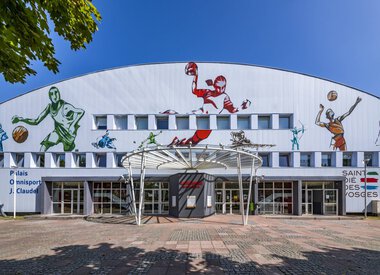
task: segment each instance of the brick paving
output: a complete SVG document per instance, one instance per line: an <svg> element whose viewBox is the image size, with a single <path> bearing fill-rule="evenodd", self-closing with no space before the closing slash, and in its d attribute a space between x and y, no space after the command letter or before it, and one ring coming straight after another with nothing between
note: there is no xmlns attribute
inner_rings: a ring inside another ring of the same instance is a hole
<svg viewBox="0 0 380 275"><path fill-rule="evenodd" d="M135 219L126 217L94 217L87 220L78 219L60 220L47 219L43 220L18 220L0 219L0 274L187 274L191 273L198 274L380 274L380 220L302 220L270 219L263 217L250 217L250 225L245 227L239 225L241 217L232 215L219 215L201 219L190 220L165 217L144 217L142 226L133 225Z"/></svg>

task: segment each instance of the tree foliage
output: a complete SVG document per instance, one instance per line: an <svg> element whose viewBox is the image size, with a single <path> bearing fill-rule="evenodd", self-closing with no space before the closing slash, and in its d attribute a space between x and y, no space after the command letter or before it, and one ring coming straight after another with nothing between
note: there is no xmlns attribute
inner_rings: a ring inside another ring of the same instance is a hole
<svg viewBox="0 0 380 275"><path fill-rule="evenodd" d="M13 83L19 82L24 83L27 75L36 75L36 71L31 68L31 60L40 60L51 71L57 73L60 62L54 57L55 51L50 34L49 21L54 27L54 31L71 43L71 49L76 50L83 48L92 41L92 37L97 28L97 24L101 19L100 13L93 4L91 0L0 0L0 73L2 73L6 81Z"/></svg>

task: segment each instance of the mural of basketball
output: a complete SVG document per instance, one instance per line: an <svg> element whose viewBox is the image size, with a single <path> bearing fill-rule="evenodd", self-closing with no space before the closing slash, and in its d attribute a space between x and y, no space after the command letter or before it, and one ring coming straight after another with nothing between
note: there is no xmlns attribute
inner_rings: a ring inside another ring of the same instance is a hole
<svg viewBox="0 0 380 275"><path fill-rule="evenodd" d="M335 101L337 98L338 97L338 93L336 91L332 90L327 94L327 99L330 101Z"/></svg>
<svg viewBox="0 0 380 275"><path fill-rule="evenodd" d="M13 130L12 135L13 138L17 143L21 143L25 142L28 137L28 130L23 126L18 126Z"/></svg>

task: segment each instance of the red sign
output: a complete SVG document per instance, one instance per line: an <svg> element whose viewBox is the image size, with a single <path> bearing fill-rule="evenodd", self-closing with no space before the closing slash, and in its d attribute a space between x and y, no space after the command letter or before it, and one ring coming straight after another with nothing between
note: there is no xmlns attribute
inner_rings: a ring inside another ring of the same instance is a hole
<svg viewBox="0 0 380 275"><path fill-rule="evenodd" d="M203 182L201 181L182 181L184 182L180 182L180 184L182 187L183 188L200 188L202 186Z"/></svg>

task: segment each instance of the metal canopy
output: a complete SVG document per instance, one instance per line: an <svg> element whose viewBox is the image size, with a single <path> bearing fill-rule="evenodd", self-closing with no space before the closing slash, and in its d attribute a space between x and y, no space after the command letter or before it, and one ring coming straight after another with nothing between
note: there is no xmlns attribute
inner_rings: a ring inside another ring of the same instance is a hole
<svg viewBox="0 0 380 275"><path fill-rule="evenodd" d="M192 146L192 143L185 146L163 146L159 145L151 147L147 147L136 150L126 154L122 160L122 165L128 169L129 179L132 189L132 198L135 217L137 225L141 225L141 217L144 195L144 189L145 173L146 169L191 170L203 170L219 168L230 169L237 169L240 199L240 208L242 212L242 217L243 225L248 224L248 216L249 206L247 205L246 214L244 209L243 190L242 169L247 168L251 168L248 198L250 202L253 177L256 175L257 170L262 164L262 159L258 155L257 151L250 151L249 147L258 149L252 144L245 146L201 145ZM137 210L136 206L133 177L133 169L140 169L140 186L139 207Z"/></svg>

